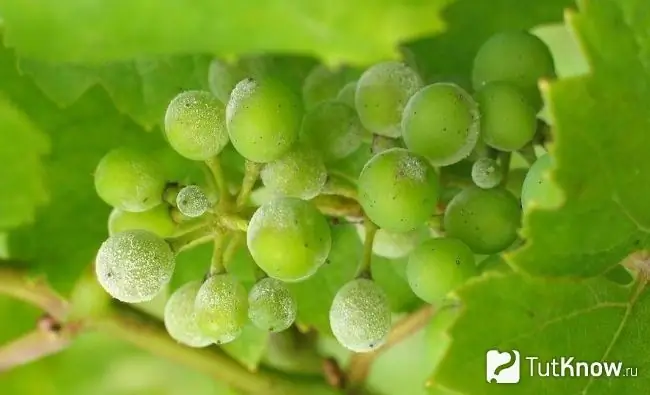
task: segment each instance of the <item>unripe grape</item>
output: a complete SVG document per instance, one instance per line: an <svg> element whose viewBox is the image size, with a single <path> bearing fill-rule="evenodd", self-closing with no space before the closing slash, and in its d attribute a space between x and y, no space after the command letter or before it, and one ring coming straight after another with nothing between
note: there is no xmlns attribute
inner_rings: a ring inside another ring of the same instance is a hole
<svg viewBox="0 0 650 395"><path fill-rule="evenodd" d="M388 299L383 290L373 281L366 279L356 279L345 284L336 294L331 307L329 317L332 331L336 339L346 348L355 352L368 352L380 347L384 344L391 328L391 314Z"/></svg>
<svg viewBox="0 0 650 395"><path fill-rule="evenodd" d="M472 165L471 176L475 185L483 189L489 189L498 186L503 177L500 166L498 164L493 158L480 158Z"/></svg>
<svg viewBox="0 0 650 395"><path fill-rule="evenodd" d="M372 158L364 167L358 179L359 202L370 219L380 227L392 232L409 232L424 224L430 216L434 213L438 197L438 177L431 165L423 158L400 148L393 148L385 151Z"/></svg>
<svg viewBox="0 0 650 395"><path fill-rule="evenodd" d="M147 211L134 213L115 208L111 212L108 219L108 225L109 235L113 235L127 230L140 229L149 231L163 238L169 237L173 235L177 226L171 217L169 205L161 204Z"/></svg>
<svg viewBox="0 0 650 395"><path fill-rule="evenodd" d="M336 100L347 105L356 110L355 107L355 98L357 85L357 81L351 81L342 88L337 95Z"/></svg>
<svg viewBox="0 0 650 395"><path fill-rule="evenodd" d="M307 200L314 198L320 193L327 179L327 170L321 158L316 151L303 145L296 145L293 149L278 159L266 164L261 171L261 178L265 186L280 196L295 197Z"/></svg>
<svg viewBox="0 0 650 395"><path fill-rule="evenodd" d="M187 283L175 291L170 297L165 305L164 314L164 323L167 330L172 338L181 343L191 347L205 347L213 343L210 339L202 334L197 324L195 310L195 302L196 296L202 284L200 281L193 281Z"/></svg>
<svg viewBox="0 0 650 395"><path fill-rule="evenodd" d="M328 222L322 214L309 202L294 198L276 198L260 206L251 218L247 234L247 246L253 258L259 267L271 277L282 281L289 282L301 281L313 275L326 260L331 248L331 233Z"/></svg>
<svg viewBox="0 0 650 395"><path fill-rule="evenodd" d="M200 161L206 160L219 154L228 143L228 134L226 129L224 105L209 92L201 91L186 91L178 95L170 102L165 115L164 123L166 136L171 147L181 155L189 159Z"/></svg>
<svg viewBox="0 0 650 395"><path fill-rule="evenodd" d="M95 189L100 198L113 207L132 212L141 212L149 210L162 202L162 197L166 184L164 175L150 155L138 149L124 147L115 149L106 154L99 162L94 175Z"/></svg>
<svg viewBox="0 0 650 395"><path fill-rule="evenodd" d="M317 105L304 116L301 130L300 139L312 148L317 150L326 162L332 162L347 157L360 147L363 135L367 133L363 128L353 108L343 103L335 101L326 101Z"/></svg>
<svg viewBox="0 0 650 395"><path fill-rule="evenodd" d="M373 253L378 256L384 257L390 259L398 259L407 256L419 243L421 239L425 237L427 231L422 229L418 229L408 232L403 233L397 232L392 232L385 229L378 229L375 234L373 242ZM362 243L365 243L365 227L361 224L356 226L357 231Z"/></svg>
<svg viewBox="0 0 650 395"><path fill-rule="evenodd" d="M407 268L407 278L410 286L414 293L423 300L433 304L441 302L447 294L461 285L468 279L478 273L473 252L466 244L459 240L451 238L437 238L426 241L418 246L409 257Z"/></svg>
<svg viewBox="0 0 650 395"><path fill-rule="evenodd" d="M203 283L196 296L195 307L196 321L201 332L204 336L210 338L214 343L223 344L233 341L240 335L247 320L248 301L246 290L231 274L221 274L212 276Z"/></svg>
<svg viewBox="0 0 650 395"><path fill-rule="evenodd" d="M405 107L401 124L402 136L408 149L415 153L426 157L433 165L444 166L456 163L467 157L475 147L479 138L480 128L478 105L470 95L457 85L449 83L437 83L424 87L412 96Z"/></svg>
<svg viewBox="0 0 650 395"><path fill-rule="evenodd" d="M314 67L305 78L302 88L302 93L304 105L307 110L312 109L320 103L329 100L334 99L339 91L346 83L350 78L352 73L344 68L335 69L331 69L321 64Z"/></svg>
<svg viewBox="0 0 650 395"><path fill-rule="evenodd" d="M167 242L151 232L144 230L128 230L110 236L101 246L97 254L95 265L98 281L107 292L116 299L128 303L137 303L152 300L169 281L174 270L175 262L174 254Z"/></svg>
<svg viewBox="0 0 650 395"><path fill-rule="evenodd" d="M291 326L295 320L297 312L297 305L295 300L287 287L281 281L270 278L265 278L256 283L250 291L248 298L249 307L248 314L249 318L258 328L272 332L280 332L285 330Z"/></svg>
<svg viewBox="0 0 650 395"><path fill-rule="evenodd" d="M564 199L562 191L556 183L550 178L551 170L553 166L553 159L549 154L545 154L536 160L529 170L524 180L521 193L521 199L524 209L527 210L532 207L539 207L549 209L558 207Z"/></svg>
<svg viewBox="0 0 650 395"><path fill-rule="evenodd" d="M195 185L189 185L180 190L176 198L177 209L184 215L191 218L199 217L205 213L210 208L210 202L204 191L199 187Z"/></svg>
<svg viewBox="0 0 650 395"><path fill-rule="evenodd" d="M232 91L230 99L226 108L226 120L229 136L234 147L243 157L253 162L266 163L277 159L290 150L298 136L302 114L300 99L287 88L279 82L267 79L263 80L256 80L249 78L239 82Z"/></svg>

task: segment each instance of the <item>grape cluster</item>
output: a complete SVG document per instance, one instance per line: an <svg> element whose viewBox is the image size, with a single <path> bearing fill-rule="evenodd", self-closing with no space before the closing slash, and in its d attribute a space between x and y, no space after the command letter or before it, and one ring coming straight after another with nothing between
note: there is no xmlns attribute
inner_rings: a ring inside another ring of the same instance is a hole
<svg viewBox="0 0 650 395"><path fill-rule="evenodd" d="M163 322L172 338L192 348L235 341L248 322L268 332L287 330L298 317L299 307L288 283L304 281L314 275L327 262L332 245L331 226L326 214L354 223L365 249L361 262L350 262L359 272L334 295L329 316L332 333L343 346L355 352L369 352L385 343L392 323L387 294L373 281L369 263L373 254L391 259L406 258L406 278L414 293L426 303L445 304L456 289L481 272L509 269L499 254L520 244L518 233L524 209L557 207L563 195L549 176L554 160L549 152L535 159L546 137L537 116L542 104L538 80L554 77L553 59L547 47L536 37L523 31L494 34L478 51L473 66L471 89L449 82L427 83L411 66L394 60L377 64L363 71L316 66L298 88L255 62L231 64L214 59L209 69L209 91L185 91L171 100L164 116L165 139L176 153L205 167L204 180L189 183L166 170L155 153L132 147L121 147L107 153L99 162L94 176L97 195L114 208L108 220L109 237L98 250L95 266L98 280L109 294L123 302L137 303L151 300L166 288L173 274L178 253L201 242L214 241L213 261L206 262L205 275L176 289L167 300ZM248 290L228 268L229 257L224 241L244 243L259 270L257 282ZM246 163L237 181L224 176L220 155L229 144ZM368 159L345 190L337 180L337 165L354 156ZM337 195L339 204L357 208L342 214L323 206L322 195ZM530 168L511 168L513 152L531 162ZM267 190L267 198L258 205L249 196L258 190Z"/></svg>

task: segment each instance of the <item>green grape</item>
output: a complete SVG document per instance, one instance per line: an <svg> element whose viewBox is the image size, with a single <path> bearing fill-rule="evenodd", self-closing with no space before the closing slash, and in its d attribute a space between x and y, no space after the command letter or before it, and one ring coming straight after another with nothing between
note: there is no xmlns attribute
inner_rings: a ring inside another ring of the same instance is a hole
<svg viewBox="0 0 650 395"><path fill-rule="evenodd" d="M191 281L176 290L170 297L166 303L164 310L164 323L167 331L172 338L180 343L196 348L205 347L212 343L211 339L203 335L197 324L195 309L195 300L198 292L202 285L201 281Z"/></svg>
<svg viewBox="0 0 650 395"><path fill-rule="evenodd" d="M140 212L148 210L160 204L166 184L164 175L150 155L142 151L131 148L117 148L106 154L100 161L95 171L94 176L95 189L100 198L113 207L132 212Z"/></svg>
<svg viewBox="0 0 650 395"><path fill-rule="evenodd" d="M401 125L402 129L402 136L407 147L412 151L429 159L433 165L444 166L456 163L468 156L476 146L480 131L478 106L471 96L457 85L449 83L437 83L424 87L412 96L404 109Z"/></svg>
<svg viewBox="0 0 650 395"><path fill-rule="evenodd" d="M261 171L261 178L265 186L272 190L275 193L282 196L295 197L307 200L314 198L320 193L327 179L327 170L321 158L315 150L301 145L297 145L290 151L278 159L266 164Z"/></svg>
<svg viewBox="0 0 650 395"><path fill-rule="evenodd" d="M370 219L380 227L392 232L409 232L424 224L430 216L434 213L438 197L439 185L437 175L429 163L421 157L401 148L393 148L382 152L371 159L364 167L358 179L359 202Z"/></svg>
<svg viewBox="0 0 650 395"><path fill-rule="evenodd" d="M337 293L334 298L329 315L331 329L335 337L345 348L358 353L367 352L380 347L384 344L391 328L391 313L388 299L384 291L373 281L366 279L356 279L345 284Z"/></svg>
<svg viewBox="0 0 650 395"><path fill-rule="evenodd" d="M219 154L228 143L228 134L226 129L224 105L208 91L186 91L176 96L170 103L165 114L164 123L165 134L171 147L181 155L189 159L199 161L206 160Z"/></svg>
<svg viewBox="0 0 650 395"><path fill-rule="evenodd" d="M111 236L117 233L128 230L139 229L146 230L162 238L166 238L172 236L176 229L176 224L173 220L170 213L170 207L165 204L161 204L151 209L143 212L134 213L115 208L113 209L108 218L108 231Z"/></svg>
<svg viewBox="0 0 650 395"><path fill-rule="evenodd" d="M304 81L302 88L302 93L304 105L307 110L312 109L321 102L334 99L339 91L343 88L350 78L352 73L348 70L342 68L338 69L331 69L326 66L321 64L314 67L307 76Z"/></svg>
<svg viewBox="0 0 650 395"><path fill-rule="evenodd" d="M489 38L479 49L474 59L472 75L473 86L475 90L479 90L484 84L494 81L503 81L512 83L520 88L533 108L537 110L541 108L542 103L538 87L539 79L554 77L554 62L550 51L544 42L537 37L527 32L519 31L498 33Z"/></svg>
<svg viewBox="0 0 650 395"><path fill-rule="evenodd" d="M518 150L531 141L536 131L537 123L535 110L529 105L527 100L514 85L503 82L492 82L483 86L477 93L477 98L481 114L481 135L486 144L501 151L514 151Z"/></svg>
<svg viewBox="0 0 650 395"><path fill-rule="evenodd" d="M336 100L347 105L355 110L355 97L357 86L357 81L351 81L344 86L339 92L336 97Z"/></svg>
<svg viewBox="0 0 650 395"><path fill-rule="evenodd" d="M521 210L517 199L509 192L503 189L497 188L487 190L476 187L469 187L457 194L449 203L444 214L444 228L448 236L459 239L468 245L477 254L492 254L500 252L506 249L516 240L521 218Z"/></svg>
<svg viewBox="0 0 650 395"><path fill-rule="evenodd" d="M247 321L248 302L246 289L236 278L229 274L218 274L210 277L203 283L197 293L194 306L197 324L202 334L216 344L224 344L235 340L241 333Z"/></svg>
<svg viewBox="0 0 650 395"><path fill-rule="evenodd" d="M502 170L495 159L485 157L477 160L474 163L471 170L471 176L474 183L477 186L484 189L488 189L493 188L499 185L503 178Z"/></svg>
<svg viewBox="0 0 650 395"><path fill-rule="evenodd" d="M506 184L506 189L514 195L517 199L521 199L521 195L523 183L528 172L528 168L518 168L510 170Z"/></svg>
<svg viewBox="0 0 650 395"><path fill-rule="evenodd" d="M473 252L466 244L457 239L444 237L428 240L418 246L410 255L407 266L407 277L410 287L417 296L428 303L436 304L444 300L447 294L464 284L466 280L478 273Z"/></svg>
<svg viewBox="0 0 650 395"><path fill-rule="evenodd" d="M277 159L290 150L298 136L302 114L300 100L287 88L278 82L270 80L256 80L249 78L239 82L232 91L230 99L226 108L226 120L229 136L234 147L243 157L253 162L266 163Z"/></svg>
<svg viewBox="0 0 650 395"><path fill-rule="evenodd" d="M137 303L152 300L170 280L175 266L174 254L166 241L149 231L137 229L135 230L127 230L110 236L100 247L96 257L95 266L97 278L102 287L114 298L127 303Z"/></svg>
<svg viewBox="0 0 650 395"><path fill-rule="evenodd" d="M346 157L350 155L361 146L362 138L366 133L353 109L343 103L332 101L326 101L319 104L306 114L303 120L300 137L303 142L317 150L326 162L332 162Z"/></svg>
<svg viewBox="0 0 650 395"><path fill-rule="evenodd" d="M224 105L228 102L232 91L237 83L247 77L246 73L236 65L227 63L219 59L213 59L209 65L208 78L208 84L211 91Z"/></svg>
<svg viewBox="0 0 650 395"><path fill-rule="evenodd" d="M364 127L373 133L390 137L397 137L401 135L400 122L402 118L402 113L407 102L422 86L422 81L414 70L402 63L394 61L389 61L374 65L364 72L358 81L355 96L355 108Z"/></svg>
<svg viewBox="0 0 650 395"><path fill-rule="evenodd" d="M265 278L256 283L251 290L248 297L249 308L248 313L249 318L254 325L263 330L274 332L280 332L285 330L291 326L295 320L297 313L297 305L295 300L287 287L281 281L271 278Z"/></svg>
<svg viewBox="0 0 650 395"><path fill-rule="evenodd" d="M548 154L544 154L536 160L530 168L523 183L521 193L521 199L524 209L528 210L533 207L539 207L549 209L558 207L562 203L564 198L562 190L555 184L550 175L553 167L553 158Z"/></svg>
<svg viewBox="0 0 650 395"><path fill-rule="evenodd" d="M294 282L303 280L313 275L326 260L331 248L331 233L328 222L322 214L309 202L295 198L284 197L271 200L258 208L251 218L247 234L247 245L250 252L257 265L271 277L286 282Z"/></svg>
<svg viewBox="0 0 650 395"><path fill-rule="evenodd" d="M478 266L479 273L494 272L498 272L505 273L513 271L500 254L495 254L489 256L481 261Z"/></svg>
<svg viewBox="0 0 650 395"><path fill-rule="evenodd" d="M195 185L189 185L180 190L176 198L176 204L179 211L184 215L191 218L195 218L204 214L210 207L210 202L208 197L203 190L203 189Z"/></svg>
<svg viewBox="0 0 650 395"><path fill-rule="evenodd" d="M375 255L391 259L397 259L405 257L415 248L426 235L427 231L423 229L418 229L408 232L401 233L397 232L392 232L385 229L378 229L374 237L372 250ZM365 243L365 227L361 224L356 226L358 235L362 243Z"/></svg>

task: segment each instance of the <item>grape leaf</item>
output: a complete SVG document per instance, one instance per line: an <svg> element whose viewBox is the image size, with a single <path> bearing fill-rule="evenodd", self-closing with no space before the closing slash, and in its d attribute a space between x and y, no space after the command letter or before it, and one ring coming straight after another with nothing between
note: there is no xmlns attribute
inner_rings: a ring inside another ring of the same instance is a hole
<svg viewBox="0 0 650 395"><path fill-rule="evenodd" d="M301 325L316 328L320 333L331 334L329 322L329 311L336 292L346 283L354 278L362 256L362 246L353 224L332 226L332 248L327 262L319 269L317 273L305 281L287 284L296 297L298 308L298 321Z"/></svg>
<svg viewBox="0 0 650 395"><path fill-rule="evenodd" d="M34 221L36 208L46 203L48 196L46 189L44 175L45 170L42 165L42 156L49 151L49 142L47 138L30 120L27 115L14 106L7 98L3 96L0 89L0 142L0 162L2 166L0 181L0 211L0 231Z"/></svg>
<svg viewBox="0 0 650 395"><path fill-rule="evenodd" d="M244 328L240 336L232 342L220 346L226 353L242 364L248 369L252 371L256 371L266 351L270 336L268 332L259 329L249 322Z"/></svg>
<svg viewBox="0 0 650 395"><path fill-rule="evenodd" d="M265 52L313 54L329 63L349 62L359 64L397 56L396 44L405 40L440 31L443 27L437 13L451 0L365 1L294 2L285 0L251 0L236 2L221 0L200 0L192 2L191 6L171 0L158 1L155 7L143 0L116 3L105 0L73 0L62 3L35 0L29 3L8 1L0 1L0 12L6 25L6 44L16 48L23 55L37 59L78 63L122 60L144 55L195 53L209 53L226 56ZM54 41L43 37L57 37Z"/></svg>
<svg viewBox="0 0 650 395"><path fill-rule="evenodd" d="M648 18L643 4L630 1L599 0L591 2L580 2L580 14L569 14L569 22L578 36L591 68L591 74L561 80L544 86L550 114L555 124L554 143L551 149L556 167L550 172L553 179L565 193L565 204L556 210L533 210L526 217L523 234L530 242L508 259L524 271L537 275L586 277L600 274L612 267L633 251L649 246L650 212L645 185L650 177L650 163L647 159L647 133L650 127L647 109L650 102L650 51L650 34L647 29ZM635 9L643 16L633 17Z"/></svg>
<svg viewBox="0 0 650 395"><path fill-rule="evenodd" d="M132 61L114 62L99 66L85 66L61 63L55 63L25 58L19 59L18 66L22 73L29 75L40 89L52 100L63 107L71 105L93 86L99 84L106 90L118 109L128 115L145 128L149 129L162 123L166 107L173 97L181 91L195 89L208 89L207 80L208 74L209 56L162 56L146 58L140 57Z"/></svg>
<svg viewBox="0 0 650 395"><path fill-rule="evenodd" d="M496 0L485 2L470 0L458 0L443 11L442 17L447 27L444 33L434 37L428 37L414 42L408 46L415 57L416 67L425 80L431 82L443 80L451 80L467 88L471 87L470 76L473 59L479 47L493 34L510 29L526 30L540 24L562 20L563 8L573 6L574 0L521 1L517 0Z"/></svg>
<svg viewBox="0 0 650 395"><path fill-rule="evenodd" d="M650 384L650 375L642 372L640 377L585 377L549 378L539 377L537 367L529 358L538 358L537 362L560 361L562 357L574 357L576 362L622 362L624 376L626 367L642 369L650 363L650 358L642 350L648 334L648 321L650 317L650 293L642 286L624 288L601 278L580 282L526 278L514 273L506 275L493 273L474 280L458 291L463 308L449 332L452 342L431 379L432 393L445 388L467 395L560 393L565 394L639 394ZM493 385L486 380L486 352L494 348L501 352L516 350L520 352L521 380L517 385Z"/></svg>

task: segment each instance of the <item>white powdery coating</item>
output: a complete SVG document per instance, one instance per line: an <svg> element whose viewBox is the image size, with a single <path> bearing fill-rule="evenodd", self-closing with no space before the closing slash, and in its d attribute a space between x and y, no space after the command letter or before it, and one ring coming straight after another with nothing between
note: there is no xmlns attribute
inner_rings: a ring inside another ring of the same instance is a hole
<svg viewBox="0 0 650 395"><path fill-rule="evenodd" d="M423 82L417 73L404 63L396 61L388 61L374 65L364 72L357 83L357 88L355 98L355 105L358 105L360 93L367 86L384 86L388 89L392 89L397 97L395 110L395 113L400 115L394 124L388 125L383 125L382 129L377 129L379 125L372 125L372 122L362 119L365 126L374 133L390 137L397 137L401 135L401 115L410 97L414 95L422 86Z"/></svg>
<svg viewBox="0 0 650 395"><path fill-rule="evenodd" d="M410 232L403 233L391 232L384 229L378 229L375 234L373 245L373 251L376 255L390 259L397 259L405 257L417 246L421 238L422 230L418 229ZM356 227L357 233L362 243L365 243L365 227L359 223Z"/></svg>
<svg viewBox="0 0 650 395"><path fill-rule="evenodd" d="M316 152L299 147L286 154L279 159L265 165L261 172L261 178L265 186L269 188L279 195L299 198L304 200L308 200L317 196L321 191L327 180L327 170L323 162Z"/></svg>
<svg viewBox="0 0 650 395"><path fill-rule="evenodd" d="M254 285L249 294L249 309L248 314L250 319L254 325L261 329L273 332L280 332L290 327L295 320L297 313L297 303L284 283L276 279L270 278L264 278Z"/></svg>
<svg viewBox="0 0 650 395"><path fill-rule="evenodd" d="M168 300L165 306L164 315L164 324L170 336L177 341L188 346L197 348L209 346L212 342L211 339L203 335L198 326L194 307L196 296L202 284L200 281L192 281L177 289Z"/></svg>
<svg viewBox="0 0 650 395"><path fill-rule="evenodd" d="M427 174L431 167L422 159L407 152L405 152L399 159L396 168L396 174L402 178L406 178L421 183L427 182Z"/></svg>
<svg viewBox="0 0 650 395"><path fill-rule="evenodd" d="M337 293L332 304L329 315L331 328L337 340L345 347L354 352L369 352L379 347L385 343L391 327L391 314L387 298L383 290L371 280L365 279L356 279L344 285Z"/></svg>
<svg viewBox="0 0 650 395"><path fill-rule="evenodd" d="M218 154L228 144L228 136L225 121L223 104L209 92L199 91L186 91L176 96L168 106L165 116L165 130L169 143L173 149L186 158L194 160L206 160Z"/></svg>
<svg viewBox="0 0 650 395"><path fill-rule="evenodd" d="M114 234L102 244L98 252L95 265L97 278L102 287L114 298L127 303L137 303L152 300L170 280L175 266L174 255L168 243L153 233L143 230L130 230Z"/></svg>
<svg viewBox="0 0 650 395"><path fill-rule="evenodd" d="M480 158L472 165L471 176L473 181L479 188L488 189L496 187L502 181L502 174L498 165L494 159L488 158Z"/></svg>
<svg viewBox="0 0 650 395"><path fill-rule="evenodd" d="M246 290L232 275L226 274L212 276L203 283L198 292L195 301L195 311L197 323L203 335L210 338L214 343L223 344L233 341L240 335L246 322L248 305Z"/></svg>
<svg viewBox="0 0 650 395"><path fill-rule="evenodd" d="M259 85L255 79L251 78L245 78L236 84L230 95L230 98L226 107L226 124L230 124L233 118L241 107L245 105L245 103L256 91Z"/></svg>
<svg viewBox="0 0 650 395"><path fill-rule="evenodd" d="M194 185L183 187L179 192L176 199L176 203L179 210L185 216L193 218L201 216L207 211L210 206L210 203L208 198L204 191L199 186Z"/></svg>
<svg viewBox="0 0 650 395"><path fill-rule="evenodd" d="M252 241L255 237L257 232L266 228L281 229L298 229L300 225L298 219L295 207L292 203L294 198L275 198L266 203L258 208L250 219L249 225L247 233L248 239Z"/></svg>

